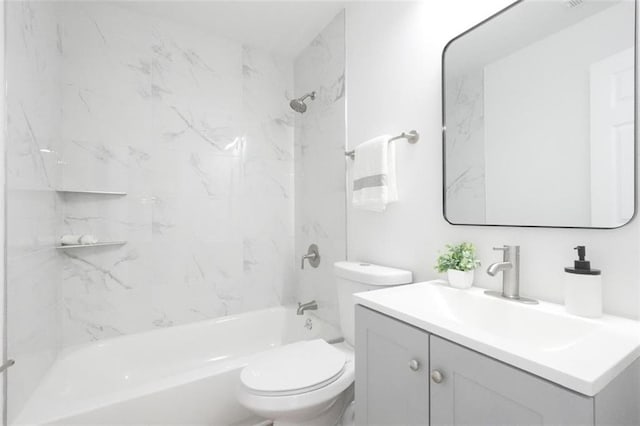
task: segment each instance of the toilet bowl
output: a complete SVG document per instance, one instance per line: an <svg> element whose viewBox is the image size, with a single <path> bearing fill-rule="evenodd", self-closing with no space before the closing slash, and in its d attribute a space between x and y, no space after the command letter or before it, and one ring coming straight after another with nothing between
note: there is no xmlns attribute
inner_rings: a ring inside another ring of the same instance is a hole
<svg viewBox="0 0 640 426"><path fill-rule="evenodd" d="M341 329L346 342L332 345L321 339L292 343L259 354L242 370L237 394L239 402L254 413L273 421L274 426L333 426L337 424L346 410L352 419L355 367L353 347L354 343L354 312L353 293L410 283L412 279L412 272L359 262L337 262L334 266L337 279Z"/></svg>

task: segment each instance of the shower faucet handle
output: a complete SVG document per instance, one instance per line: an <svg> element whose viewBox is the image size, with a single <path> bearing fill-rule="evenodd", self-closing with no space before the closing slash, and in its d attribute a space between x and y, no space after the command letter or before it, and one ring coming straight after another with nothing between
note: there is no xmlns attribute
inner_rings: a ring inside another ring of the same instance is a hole
<svg viewBox="0 0 640 426"><path fill-rule="evenodd" d="M303 255L301 261L301 269L304 269L304 264L305 260L309 260L309 264L316 269L320 263L320 256L317 244L311 244L308 249L307 254Z"/></svg>

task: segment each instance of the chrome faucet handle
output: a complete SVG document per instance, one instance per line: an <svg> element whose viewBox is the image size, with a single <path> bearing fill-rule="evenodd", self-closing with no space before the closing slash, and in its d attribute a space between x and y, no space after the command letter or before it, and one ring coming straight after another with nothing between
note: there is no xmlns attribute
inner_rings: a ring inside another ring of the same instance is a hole
<svg viewBox="0 0 640 426"><path fill-rule="evenodd" d="M309 259L313 261L317 256L316 252L311 254L307 254L302 256L301 263L301 269L304 269L304 263L305 259Z"/></svg>
<svg viewBox="0 0 640 426"><path fill-rule="evenodd" d="M493 247L493 251L503 251L503 260L514 260L519 263L519 259L520 245L505 245L501 247Z"/></svg>
<svg viewBox="0 0 640 426"><path fill-rule="evenodd" d="M318 248L316 244L311 244L308 249L307 254L303 255L301 259L301 269L304 269L304 264L306 259L308 259L311 266L315 268L319 267L320 261L320 256Z"/></svg>
<svg viewBox="0 0 640 426"><path fill-rule="evenodd" d="M505 245L501 247L493 247L494 252L495 251L499 251L508 252L512 250L514 250L519 251L520 247L521 246L515 245Z"/></svg>
<svg viewBox="0 0 640 426"><path fill-rule="evenodd" d="M496 251L502 251L503 253L503 260L508 258L510 249L509 248L507 245L500 247L493 247L493 250Z"/></svg>

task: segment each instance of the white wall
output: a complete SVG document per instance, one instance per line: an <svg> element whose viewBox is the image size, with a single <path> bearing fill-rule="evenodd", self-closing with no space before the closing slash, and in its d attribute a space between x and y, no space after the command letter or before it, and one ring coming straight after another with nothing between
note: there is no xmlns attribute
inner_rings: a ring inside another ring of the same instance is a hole
<svg viewBox="0 0 640 426"><path fill-rule="evenodd" d="M442 217L441 138L441 52L448 40L512 2L505 0L478 1L468 0L435 0L427 2L348 3L346 16L347 69L347 136L349 149L376 134L405 131L414 128L421 133L421 141L414 146L399 142L397 153L400 202L392 205L382 214L348 209L348 257L353 260L365 260L413 270L417 281L436 277L433 267L439 249L449 242L470 241L475 243L484 266L478 273L476 283L482 287L500 288L500 277L492 278L484 273L485 266L501 257L490 248L504 244L522 245L521 288L522 294L561 303L563 296L563 268L573 261L573 246L585 243L593 266L603 270L605 311L630 317L640 317L640 272L637 259L640 254L640 232L637 220L618 230L580 230L478 227L451 226Z"/></svg>

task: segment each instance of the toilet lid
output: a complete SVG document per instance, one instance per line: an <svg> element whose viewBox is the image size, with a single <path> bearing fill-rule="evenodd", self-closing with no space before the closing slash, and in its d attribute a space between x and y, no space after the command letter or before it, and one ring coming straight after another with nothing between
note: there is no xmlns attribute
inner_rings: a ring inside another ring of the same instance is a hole
<svg viewBox="0 0 640 426"><path fill-rule="evenodd" d="M241 382L252 392L262 394L287 394L304 392L316 389L334 381L343 373L346 361L344 354L323 340L315 340L298 342L286 345L264 352L258 356L244 368L241 374Z"/></svg>

